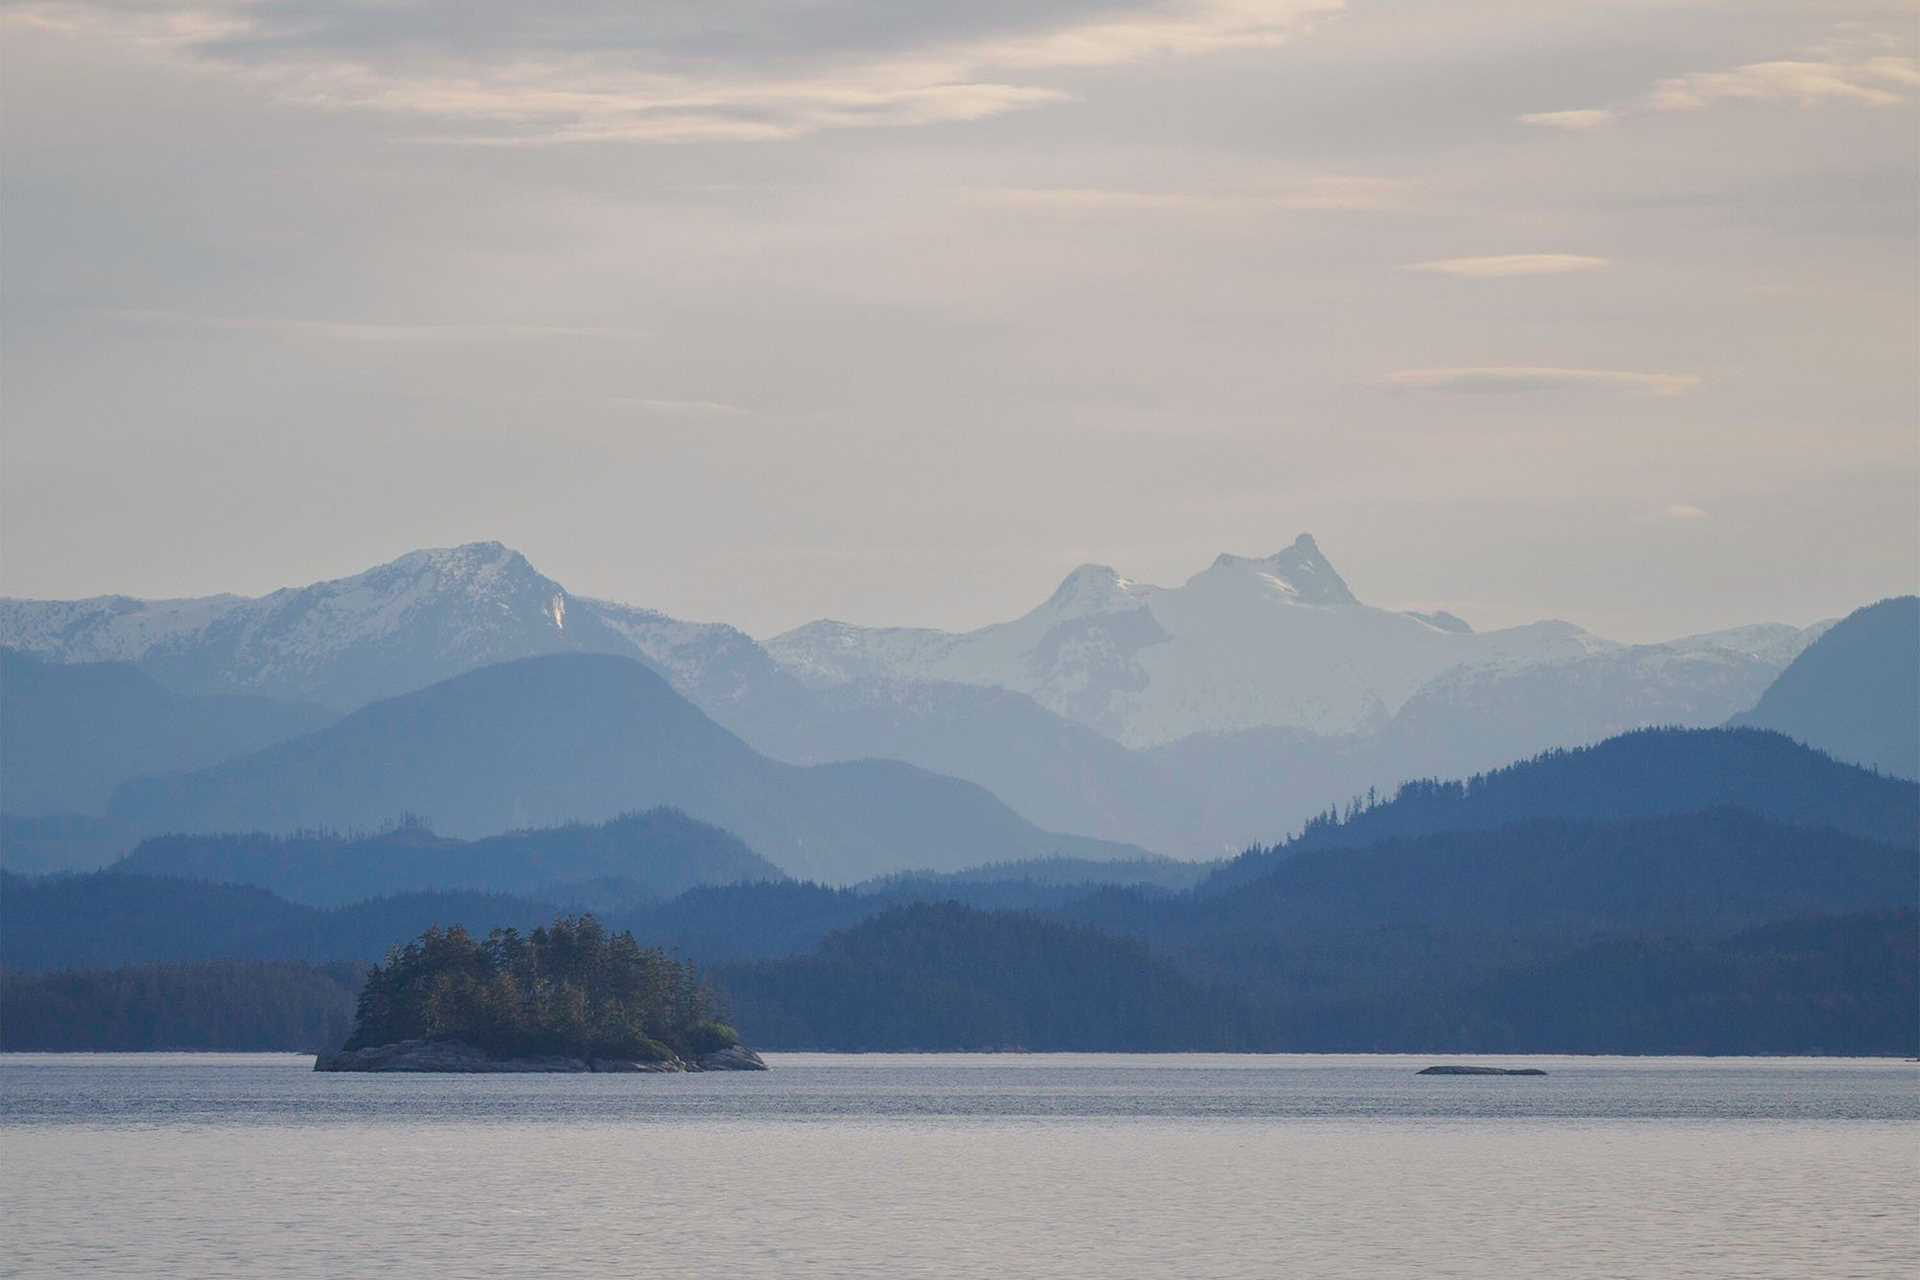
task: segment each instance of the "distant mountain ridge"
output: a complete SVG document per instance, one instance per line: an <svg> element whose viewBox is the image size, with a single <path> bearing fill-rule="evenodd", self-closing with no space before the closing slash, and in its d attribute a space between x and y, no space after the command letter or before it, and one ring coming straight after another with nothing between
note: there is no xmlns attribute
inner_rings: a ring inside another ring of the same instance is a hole
<svg viewBox="0 0 1920 1280"><path fill-rule="evenodd" d="M1293 840L1248 852L1221 867L1202 886L1203 893L1225 892L1267 875L1309 850L1359 847L1395 839L1489 830L1529 821L1620 821L1730 809L1792 827L1831 830L1898 849L1920 851L1920 785L1873 774L1771 732L1749 729L1637 730L1582 749L1552 751L1469 779L1415 781L1354 811L1317 820Z"/></svg>
<svg viewBox="0 0 1920 1280"><path fill-rule="evenodd" d="M512 832L468 842L439 836L419 826L406 826L371 836L233 834L167 835L146 840L110 869L118 872L262 887L292 902L329 908L409 892L446 891L518 894L540 900L558 900L577 888L619 882L642 894L668 898L700 884L718 885L785 878L783 872L729 833L665 808L597 823Z"/></svg>
<svg viewBox="0 0 1920 1280"><path fill-rule="evenodd" d="M842 882L905 869L955 870L988 861L1059 855L1105 860L1144 857L1138 847L1046 832L1021 818L980 787L892 761L869 760L802 767L769 760L711 720L638 660L607 655L563 654L487 666L406 695L369 705L322 731L199 772L140 780L120 787L110 804L111 814L142 832L293 831L316 828L374 830L407 813L419 814L449 836L481 837L519 829L599 820L664 804L731 832L788 873Z"/></svg>
<svg viewBox="0 0 1920 1280"><path fill-rule="evenodd" d="M115 786L131 776L201 767L321 728L336 717L322 706L243 694L179 694L163 687L140 669L126 662L51 663L12 649L0 649L0 809L11 816L100 812Z"/></svg>
<svg viewBox="0 0 1920 1280"><path fill-rule="evenodd" d="M1310 536L1262 559L1224 555L1182 588L1149 587L1096 564L1073 571L1043 606L1015 622L964 634L811 624L763 647L738 629L572 594L498 542L416 552L358 575L259 597L143 602L114 597L74 602L0 600L0 638L47 662L130 661L175 693L218 691L301 698L342 712L496 662L560 653L605 653L639 659L755 750L794 765L889 757L986 787L1037 826L1132 843L1179 856L1214 856L1275 838L1334 800L1410 778L1491 768L1550 747L1582 745L1640 725L1716 725L1747 709L1820 629L1765 624L1655 645L1619 645L1560 622L1482 635L1450 613L1396 613L1363 605ZM210 761L195 755L157 765L139 762L106 782ZM1199 730L1143 748L1150 724Z"/></svg>
<svg viewBox="0 0 1920 1280"><path fill-rule="evenodd" d="M1198 734L1287 727L1330 737L1376 734L1437 678L1464 679L1472 710L1485 714L1510 699L1504 683L1526 672L1557 671L1578 688L1582 664L1610 657L1622 673L1593 700L1609 701L1624 685L1637 702L1661 709L1687 698L1698 675L1736 686L1728 695L1699 697L1714 724L1721 706L1745 703L1813 636L1784 625L1753 627L1654 646L1622 646L1564 622L1542 622L1481 634L1450 613L1399 613L1361 603L1309 534L1260 560L1224 554L1177 589L1140 584L1103 565L1075 569L1047 601L1021 618L965 633L860 627L829 621L811 623L770 640L765 648L810 687L829 688L867 681L946 682L1007 689L1028 695L1045 708L1134 748L1161 746ZM1673 670L1680 654L1696 669Z"/></svg>
<svg viewBox="0 0 1920 1280"><path fill-rule="evenodd" d="M1734 718L1734 724L1775 730L1844 760L1908 779L1920 778L1920 597L1906 596L1887 599L1853 612L1799 654L1769 687L1751 710Z"/></svg>

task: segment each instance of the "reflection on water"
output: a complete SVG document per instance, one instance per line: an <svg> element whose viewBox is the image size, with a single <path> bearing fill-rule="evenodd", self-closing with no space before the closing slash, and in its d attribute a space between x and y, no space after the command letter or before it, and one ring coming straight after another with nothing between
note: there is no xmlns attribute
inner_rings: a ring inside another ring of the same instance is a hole
<svg viewBox="0 0 1920 1280"><path fill-rule="evenodd" d="M1536 1058L1547 1078L1415 1077L1418 1066L1464 1058L1165 1056L770 1056L773 1072L741 1075L419 1077L314 1075L307 1059L283 1056L19 1055L0 1058L0 1274L27 1276L663 1275L761 1277L1906 1276L1920 1248L1920 1067L1891 1062Z"/></svg>

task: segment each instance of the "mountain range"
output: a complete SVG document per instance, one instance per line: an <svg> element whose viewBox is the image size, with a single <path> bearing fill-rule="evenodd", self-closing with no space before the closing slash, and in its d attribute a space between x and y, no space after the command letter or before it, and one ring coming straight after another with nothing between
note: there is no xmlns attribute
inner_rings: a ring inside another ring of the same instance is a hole
<svg viewBox="0 0 1920 1280"><path fill-rule="evenodd" d="M7 814L98 813L106 790L147 773L194 768L491 663L581 652L635 658L764 756L798 766L888 758L985 787L1033 825L1185 856L1216 855L1275 838L1334 800L1420 776L1460 774L1651 724L1715 725L1747 710L1823 628L1764 624L1656 645L1620 645L1559 621L1481 634L1453 614L1397 612L1363 604L1309 535L1284 550L1259 560L1226 555L1179 588L1148 587L1097 565L1075 570L1042 606L1015 621L964 634L813 623L761 645L737 629L574 595L498 542L416 552L358 575L252 599L228 595L189 600L0 601L0 645L118 689L137 667L161 693L192 699L250 699L293 728L263 730L256 740L133 756L94 740L40 758L41 778L0 793ZM91 719L174 742L183 713L147 692ZM0 683L0 720L39 725L10 679Z"/></svg>

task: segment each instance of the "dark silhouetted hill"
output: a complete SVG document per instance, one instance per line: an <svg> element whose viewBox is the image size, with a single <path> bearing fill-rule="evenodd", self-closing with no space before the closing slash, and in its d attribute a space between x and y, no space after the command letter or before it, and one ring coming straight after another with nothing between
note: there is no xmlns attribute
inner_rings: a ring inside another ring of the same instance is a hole
<svg viewBox="0 0 1920 1280"><path fill-rule="evenodd" d="M1235 1002L1157 962L1144 945L1019 912L984 912L950 903L906 905L827 938L814 953L798 958L724 967L714 973L736 1020L765 1046L793 1049L1099 1051L1238 1048L1245 1043L1244 1017Z"/></svg>
<svg viewBox="0 0 1920 1280"><path fill-rule="evenodd" d="M1222 867L1203 886L1203 892L1220 891L1253 881L1304 849L1359 845L1444 831L1486 830L1533 819L1611 820L1733 807L1786 824L1832 829L1909 848L1920 843L1920 786L1841 763L1775 733L1749 729L1691 730L1638 730L1586 748L1552 752L1462 781L1417 781L1401 786L1391 799L1369 804L1364 797L1346 813L1316 819L1295 840L1252 850Z"/></svg>
<svg viewBox="0 0 1920 1280"><path fill-rule="evenodd" d="M331 835L169 835L146 840L115 868L135 874L175 877L262 887L293 901L326 907L415 890L469 890L553 898L573 887L620 885L625 892L670 897L696 885L782 879L783 873L729 833L664 807L604 822L518 832L472 841L449 839L412 824L358 839Z"/></svg>
<svg viewBox="0 0 1920 1280"><path fill-rule="evenodd" d="M327 910L288 902L262 889L110 872L31 879L0 872L0 969L30 971L233 960L374 962L390 947L432 925L460 922L483 931L496 926L530 929L555 914L550 905L505 896L474 893L426 893L398 895Z"/></svg>
<svg viewBox="0 0 1920 1280"><path fill-rule="evenodd" d="M228 961L189 965L172 964L38 974L0 972L0 1052L314 1051L338 1045L348 1034L363 967L343 964L320 967L294 963Z"/></svg>

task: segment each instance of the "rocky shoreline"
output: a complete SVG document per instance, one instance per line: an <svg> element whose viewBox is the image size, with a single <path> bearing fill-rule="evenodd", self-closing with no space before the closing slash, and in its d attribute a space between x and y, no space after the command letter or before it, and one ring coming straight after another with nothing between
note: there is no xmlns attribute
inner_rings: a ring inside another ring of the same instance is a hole
<svg viewBox="0 0 1920 1280"><path fill-rule="evenodd" d="M677 1073L723 1071L765 1071L767 1066L757 1053L743 1046L731 1046L687 1060L674 1055L658 1061L617 1058L585 1058L562 1056L492 1058L476 1047L461 1041L415 1039L354 1050L318 1054L314 1066L315 1072L473 1073Z"/></svg>

